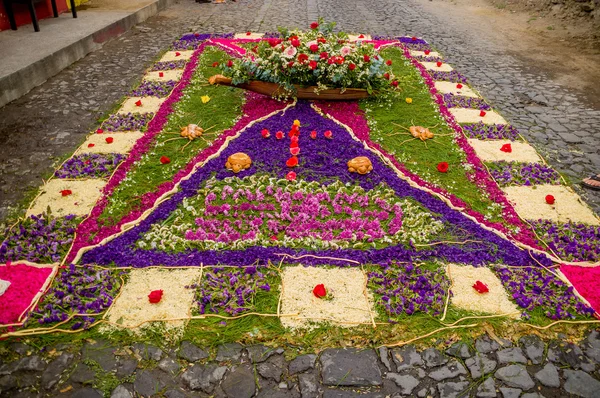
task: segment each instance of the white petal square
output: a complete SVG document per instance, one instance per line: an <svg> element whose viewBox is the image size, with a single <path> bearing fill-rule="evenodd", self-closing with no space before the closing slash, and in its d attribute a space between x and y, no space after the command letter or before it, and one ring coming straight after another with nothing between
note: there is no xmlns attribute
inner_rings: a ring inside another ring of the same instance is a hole
<svg viewBox="0 0 600 398"><path fill-rule="evenodd" d="M4 280L0 279L0 296L2 296L6 291L11 284L11 282Z"/></svg>
<svg viewBox="0 0 600 398"><path fill-rule="evenodd" d="M427 56L428 57L440 57L440 54L437 52L432 51L428 54L424 54L426 53L424 51L410 50L410 54L415 57L421 56L423 57Z"/></svg>
<svg viewBox="0 0 600 398"><path fill-rule="evenodd" d="M373 308L372 299L366 296L366 276L359 268L344 268L328 269L313 267L294 266L285 268L282 274L281 314L293 314L298 313L298 317L281 317L281 321L284 326L292 328L309 328L314 327L314 323L328 322L339 326L348 327L372 321ZM313 290L317 284L324 284L327 291L334 297L330 300L314 297Z"/></svg>
<svg viewBox="0 0 600 398"><path fill-rule="evenodd" d="M457 83L445 81L435 81L435 88L440 92L445 94L446 93L476 98L480 96L473 91L473 90L466 85L462 84L462 88L457 88Z"/></svg>
<svg viewBox="0 0 600 398"><path fill-rule="evenodd" d="M107 319L110 323L110 328L119 328L119 326L130 328L136 333L147 327L151 326L152 322L167 319L188 318L191 314L195 290L184 288L200 280L202 273L201 267L193 268L178 269L174 268L168 269L149 268L141 269L135 269L130 272L129 277L120 294L107 313ZM185 319L178 320L164 321L164 328L168 330L178 329L182 331L185 324ZM162 297L159 303L150 303L148 295L154 290L163 290Z"/></svg>
<svg viewBox="0 0 600 398"><path fill-rule="evenodd" d="M182 69L172 69L174 70L154 71L150 71L144 76L143 80L150 81L171 81L169 80L180 81L183 71ZM160 73L162 73L164 77L160 77Z"/></svg>
<svg viewBox="0 0 600 398"><path fill-rule="evenodd" d="M117 113L148 113L146 112L156 113L166 98L153 97L150 96L146 97L131 97L127 99ZM141 105L135 104L139 101L141 101Z"/></svg>
<svg viewBox="0 0 600 398"><path fill-rule="evenodd" d="M467 265L448 264L447 271L453 282L451 304L457 307L465 310L495 314L510 314L510 317L517 318L520 316L520 312L516 305L510 301L507 293L498 277L489 269L484 267L477 268ZM472 287L478 280L488 286L489 292L485 293L479 293Z"/></svg>
<svg viewBox="0 0 600 398"><path fill-rule="evenodd" d="M65 216L71 214L82 216L87 215L100 197L102 188L106 185L106 181L101 179L71 180L59 179L55 178L47 182L41 189L42 193L38 196L32 206L27 212L27 216L32 215L36 215L45 212L49 206L54 216ZM63 190L70 190L72 193L66 196L61 195Z"/></svg>
<svg viewBox="0 0 600 398"><path fill-rule="evenodd" d="M490 140L468 139L469 144L473 147L477 155L482 161L489 162L505 161L514 162L528 162L535 163L542 162L542 160L534 148L527 143L507 140ZM510 143L512 150L511 152L505 152L501 150L502 146Z"/></svg>
<svg viewBox="0 0 600 398"><path fill-rule="evenodd" d="M264 33L249 32L252 33L249 35L248 36L246 32L242 33L236 33L234 36L235 39L259 39L263 37L264 35Z"/></svg>
<svg viewBox="0 0 600 398"><path fill-rule="evenodd" d="M536 220L541 219L564 223L569 222L582 223L590 225L600 225L600 221L590 208L584 203L578 195L570 190L566 187L557 185L538 185L536 186L514 186L502 188L507 198L513 205L520 217L529 220ZM555 203L551 205L547 204L545 200L547 195L552 195L555 199Z"/></svg>
<svg viewBox="0 0 600 398"><path fill-rule="evenodd" d="M449 64L443 63L439 66L438 67L436 62L421 62L421 64L426 68L424 69L435 71L450 72L454 70Z"/></svg>
<svg viewBox="0 0 600 398"><path fill-rule="evenodd" d="M195 50L182 50L178 51L170 51L166 52L160 60L160 62L170 62L180 60L189 60L193 54Z"/></svg>
<svg viewBox="0 0 600 398"><path fill-rule="evenodd" d="M480 116L480 110L475 109L463 108L449 108L450 113L451 113L458 123L475 123L482 122L485 124L507 124L507 122L504 118L494 111L487 111L485 116Z"/></svg>
<svg viewBox="0 0 600 398"><path fill-rule="evenodd" d="M143 133L135 131L131 132L105 132L102 134L93 134L89 135L84 143L79 147L75 153L76 155L86 153L118 153L125 154L129 152L138 139L142 137ZM105 139L109 137L113 138L112 143L107 143ZM90 144L94 144L91 147Z"/></svg>

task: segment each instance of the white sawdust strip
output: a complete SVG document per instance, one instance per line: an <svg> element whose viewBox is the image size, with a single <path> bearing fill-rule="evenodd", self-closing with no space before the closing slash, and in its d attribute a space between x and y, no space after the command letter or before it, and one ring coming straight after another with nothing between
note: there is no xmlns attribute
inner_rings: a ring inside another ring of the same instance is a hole
<svg viewBox="0 0 600 398"><path fill-rule="evenodd" d="M156 113L160 107L160 105L167 99L165 98L154 97L148 96L150 97L131 97L127 99L117 113L145 113L149 112ZM139 106L135 104L139 101L141 101L141 105Z"/></svg>
<svg viewBox="0 0 600 398"><path fill-rule="evenodd" d="M520 312L515 304L511 302L501 282L490 269L483 267L476 268L472 266L466 265L448 264L447 270L453 281L451 304L457 307L465 310L495 314L510 314L509 317L516 318L520 317ZM472 287L478 280L486 284L490 292L484 293L479 293Z"/></svg>
<svg viewBox="0 0 600 398"><path fill-rule="evenodd" d="M435 81L435 87L439 92L444 93L449 93L457 95L471 97L476 98L480 96L471 89L471 88L464 84L461 84L462 88L457 88L457 83L445 81Z"/></svg>
<svg viewBox="0 0 600 398"><path fill-rule="evenodd" d="M507 140L490 140L468 139L469 144L473 147L477 155L482 161L489 162L507 161L520 162L528 162L535 163L542 162L542 159L533 147L527 143ZM505 152L500 149L506 144L510 144L512 151L510 152Z"/></svg>
<svg viewBox="0 0 600 398"><path fill-rule="evenodd" d="M10 286L12 282L4 280L0 279L0 296L2 296Z"/></svg>
<svg viewBox="0 0 600 398"><path fill-rule="evenodd" d="M360 34L356 35L349 34L348 37L349 41L353 42L358 41L368 41L372 40L372 39L371 35L363 34L364 37L360 38Z"/></svg>
<svg viewBox="0 0 600 398"><path fill-rule="evenodd" d="M352 268L327 269L312 267L295 266L284 269L282 276L283 291L281 302L281 312L287 314L299 313L298 317L282 317L281 322L285 327L296 328L314 328L316 323L328 322L339 326L348 327L371 322L371 313L373 309L372 298L364 296L366 276L360 269ZM320 299L314 296L313 289L317 284L324 284L327 291L334 295L332 300Z"/></svg>
<svg viewBox="0 0 600 398"><path fill-rule="evenodd" d="M180 60L189 60L193 54L195 50L183 50L179 51L170 51L166 52L160 60L160 62L170 62Z"/></svg>
<svg viewBox="0 0 600 398"><path fill-rule="evenodd" d="M451 113L458 123L475 123L482 122L485 124L507 124L507 122L504 118L494 111L487 111L485 116L480 116L480 110L475 109L463 108L449 108L450 113Z"/></svg>
<svg viewBox="0 0 600 398"><path fill-rule="evenodd" d="M79 147L75 153L77 155L87 153L116 153L125 154L129 152L138 139L142 137L143 133L135 131L136 132L105 132L102 134L93 134L89 135L84 143ZM107 143L105 139L109 137L113 138L112 143Z"/></svg>
<svg viewBox="0 0 600 398"><path fill-rule="evenodd" d="M60 179L52 179L41 187L41 192L27 212L27 216L32 215L36 215L45 212L49 206L54 216L65 216L71 214L83 216L88 214L101 195L101 189L106 185L106 181L101 179L72 180ZM72 194L66 196L62 196L62 190L71 190Z"/></svg>
<svg viewBox="0 0 600 398"><path fill-rule="evenodd" d="M436 62L421 62L421 63L427 70L438 71L446 72L450 72L454 70L449 64L443 63L439 66L438 67Z"/></svg>
<svg viewBox="0 0 600 398"><path fill-rule="evenodd" d="M577 223L582 223L590 225L600 225L600 221L590 208L584 203L578 195L567 188L568 187L553 185L539 185L535 186L516 186L503 188L507 198L514 206L515 210L522 219L535 220L541 219L564 223L571 221ZM552 195L555 199L555 203L551 205L546 203L545 199L547 195Z"/></svg>
<svg viewBox="0 0 600 398"><path fill-rule="evenodd" d="M186 289L185 287L198 281L202 273L202 268L173 269L159 269L155 268L135 269L130 272L129 277L120 294L108 311L105 319L110 323L103 329L128 328L136 334L153 325L151 321L159 321L166 330L175 333L182 332L186 321L179 318L190 318L194 295L194 289ZM161 301L155 304L150 303L148 296L153 290L163 290L163 295ZM168 321L160 321L164 319L179 319Z"/></svg>
<svg viewBox="0 0 600 398"><path fill-rule="evenodd" d="M183 71L182 69L172 69L174 70L156 71L150 71L144 76L143 80L150 81L171 81L169 80L180 81ZM163 73L163 77L160 77L160 73Z"/></svg>
<svg viewBox="0 0 600 398"><path fill-rule="evenodd" d="M248 36L246 32L242 33L236 33L234 36L235 39L259 39L263 37L264 35L264 33L249 32L252 33L249 35Z"/></svg>
<svg viewBox="0 0 600 398"><path fill-rule="evenodd" d="M437 52L432 51L428 54L424 54L426 53L424 51L412 50L411 49L410 54L415 57L421 56L426 57L424 56L431 57L440 57L441 55Z"/></svg>

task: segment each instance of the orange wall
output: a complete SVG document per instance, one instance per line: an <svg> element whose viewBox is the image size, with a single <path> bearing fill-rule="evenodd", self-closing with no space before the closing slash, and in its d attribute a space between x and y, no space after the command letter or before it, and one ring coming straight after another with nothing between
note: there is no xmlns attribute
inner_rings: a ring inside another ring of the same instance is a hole
<svg viewBox="0 0 600 398"><path fill-rule="evenodd" d="M33 33L33 27L31 24L31 20L28 8L26 5L18 4L14 4L13 7L18 28L21 26L25 29L30 29ZM50 17L52 17L52 11L51 0L45 0L35 4L38 20ZM6 30L10 30L10 26L7 14L2 1L0 1L0 31ZM68 10L66 3L67 0L56 0L56 2L59 14ZM30 25L28 26L24 26L22 25Z"/></svg>

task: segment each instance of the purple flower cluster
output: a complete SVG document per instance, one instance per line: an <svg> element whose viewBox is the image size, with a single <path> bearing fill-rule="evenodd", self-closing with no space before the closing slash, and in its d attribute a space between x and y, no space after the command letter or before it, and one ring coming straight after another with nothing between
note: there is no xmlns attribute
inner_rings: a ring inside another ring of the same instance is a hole
<svg viewBox="0 0 600 398"><path fill-rule="evenodd" d="M595 226L576 223L568 223L559 225L547 220L530 221L539 235L546 243L550 248L565 260L576 261L587 261L594 262L600 260L600 226Z"/></svg>
<svg viewBox="0 0 600 398"><path fill-rule="evenodd" d="M581 302L573 293L573 287L568 286L549 272L540 267L532 267L528 268L494 268L504 286L512 296L518 306L524 309L523 317L528 318L533 311L543 311L546 316L552 319L562 319L575 318L576 314L584 316L591 316L595 311Z"/></svg>
<svg viewBox="0 0 600 398"><path fill-rule="evenodd" d="M453 108L457 107L460 108L468 108L482 110L490 110L491 106L484 101L483 99L466 96L462 96L451 93L443 94L443 98L444 102L448 108Z"/></svg>
<svg viewBox="0 0 600 398"><path fill-rule="evenodd" d="M371 287L377 296L377 304L385 309L386 313L392 318L404 314L411 315L416 312L427 313L431 315L440 314L444 307L446 291L449 285L449 281L443 269L430 270L414 266L412 262L406 263L394 263L383 267L381 271L368 272L369 287Z"/></svg>
<svg viewBox="0 0 600 398"><path fill-rule="evenodd" d="M403 37L398 37L398 39L401 43L409 45L428 45L428 44L425 40L415 37L401 36Z"/></svg>
<svg viewBox="0 0 600 398"><path fill-rule="evenodd" d="M23 221L12 228L6 230L4 234L5 239L0 246L0 264L9 261L25 260L42 264L46 263L59 262L67 252L72 242L76 227L80 220L73 215L69 215L61 218L53 218L49 215L43 214L38 216L33 215Z"/></svg>
<svg viewBox="0 0 600 398"><path fill-rule="evenodd" d="M109 308L112 303L118 287L114 271L103 269L96 269L92 267L76 267L72 263L68 268L62 269L51 287L38 307L32 314L34 319L37 319L40 324L47 324L66 320L72 313L85 314L97 314ZM95 320L95 316L85 316L76 318L76 322L72 324L71 329L75 330L89 327Z"/></svg>
<svg viewBox="0 0 600 398"><path fill-rule="evenodd" d="M102 126L104 130L112 132L125 131L145 131L149 122L154 118L154 113L149 112L147 113L133 113L121 114L123 113L112 114L108 119L103 122Z"/></svg>
<svg viewBox="0 0 600 398"><path fill-rule="evenodd" d="M171 46L172 50L181 50L179 51L188 50L193 50L197 49L200 44L205 40L209 39L211 36L211 34L204 34L193 33L184 35L179 39L174 42Z"/></svg>
<svg viewBox="0 0 600 398"><path fill-rule="evenodd" d="M109 177L115 169L125 157L125 155L116 153L101 154L97 153L86 153L88 154L76 155L67 160L60 169L55 172L55 177L60 178L68 178L72 179L83 178L102 178Z"/></svg>
<svg viewBox="0 0 600 398"><path fill-rule="evenodd" d="M455 70L449 72L443 71L428 71L433 80L440 81L448 81L458 83L467 84L467 78L463 75Z"/></svg>
<svg viewBox="0 0 600 398"><path fill-rule="evenodd" d="M420 62L442 62L444 61L442 57L436 56L414 56L413 58L416 60Z"/></svg>
<svg viewBox="0 0 600 398"><path fill-rule="evenodd" d="M499 186L527 186L543 184L549 184L560 185L560 175L553 168L541 163L524 163L500 161L499 162L489 163L488 165L491 175L495 179Z"/></svg>
<svg viewBox="0 0 600 398"><path fill-rule="evenodd" d="M165 97L169 95L178 82L173 80L163 81L149 81L147 80L142 82L139 86L130 93L130 96L138 96L142 97L146 96Z"/></svg>
<svg viewBox="0 0 600 398"><path fill-rule="evenodd" d="M423 51L432 50L431 46L430 45L425 43L420 43L406 42L402 44L410 50L417 51Z"/></svg>
<svg viewBox="0 0 600 398"><path fill-rule="evenodd" d="M468 138L475 138L484 140L503 139L507 139L513 141L519 140L520 139L518 130L514 127L510 125L499 124L495 125L487 125L482 122L477 122L479 123L465 124L461 125L463 131Z"/></svg>
<svg viewBox="0 0 600 398"><path fill-rule="evenodd" d="M182 69L186 66L187 60L181 59L183 60L167 61L162 61L156 62L153 66L152 71L160 71L178 69Z"/></svg>
<svg viewBox="0 0 600 398"><path fill-rule="evenodd" d="M272 289L267 279L276 277L278 273L274 270L266 267L248 266L249 267L231 268L214 268L205 272L200 283L190 285L185 288L195 289L195 299L198 305L200 314L213 313L225 313L231 315L237 315L243 312L251 310L256 294L261 291L268 292Z"/></svg>

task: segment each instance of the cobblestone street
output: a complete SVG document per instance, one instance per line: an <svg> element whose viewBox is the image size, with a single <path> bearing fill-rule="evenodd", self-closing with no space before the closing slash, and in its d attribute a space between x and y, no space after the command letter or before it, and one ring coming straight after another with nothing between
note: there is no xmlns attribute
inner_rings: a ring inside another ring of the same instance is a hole
<svg viewBox="0 0 600 398"><path fill-rule="evenodd" d="M535 66L515 57L502 41L494 39L495 31L466 29L460 19L433 11L437 3L424 0L385 0L370 3L353 0L240 0L223 4L199 4L191 0L182 0L112 41L0 110L0 225L11 220L35 196L35 191L65 157L71 154L98 125L98 119L112 111L147 69L177 37L185 33L274 32L279 26L304 28L319 17L337 22L339 30L389 36L420 36L441 52L447 61L468 78L472 86L530 142L551 165L560 172L596 213L600 215L600 194L580 187L580 179L600 173L600 104L555 81ZM0 397L102 397L100 390L92 387L102 381L110 384L111 398L142 397L303 397L388 397L405 396L432 397L600 397L600 332L591 331L582 342L574 343L564 335L550 342L532 334L514 342L481 335L472 346L459 341L439 348L418 349L411 345L398 348L351 349L330 349L289 359L296 352L287 348L243 347L237 343L223 345L212 351L185 341L170 349L140 344L118 348L103 340L54 345L41 349L17 342L8 345L0 360Z"/></svg>

